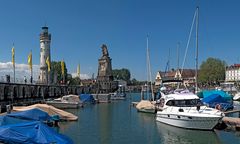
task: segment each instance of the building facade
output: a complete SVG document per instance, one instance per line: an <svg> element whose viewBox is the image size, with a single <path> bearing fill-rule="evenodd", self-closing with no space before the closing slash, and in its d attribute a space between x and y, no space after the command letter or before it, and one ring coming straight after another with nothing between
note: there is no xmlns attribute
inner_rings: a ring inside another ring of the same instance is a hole
<svg viewBox="0 0 240 144"><path fill-rule="evenodd" d="M235 65L231 65L226 67L225 76L225 81L229 82L233 81L231 82L236 81L240 81L240 64L233 64Z"/></svg>
<svg viewBox="0 0 240 144"><path fill-rule="evenodd" d="M166 72L164 72L158 71L155 79L155 86L160 86L164 80L175 80L179 79L183 80L183 83L188 86L189 85L193 85L195 82L195 70L193 69L184 69L182 70L173 70Z"/></svg>
<svg viewBox="0 0 240 144"><path fill-rule="evenodd" d="M48 27L44 26L43 28L42 26L42 32L40 34L40 68L39 83L44 84L48 84L52 83L50 81L50 72L48 70L47 61L46 63L47 59L50 64L51 62L50 46L51 40L51 35L52 34L48 33Z"/></svg>

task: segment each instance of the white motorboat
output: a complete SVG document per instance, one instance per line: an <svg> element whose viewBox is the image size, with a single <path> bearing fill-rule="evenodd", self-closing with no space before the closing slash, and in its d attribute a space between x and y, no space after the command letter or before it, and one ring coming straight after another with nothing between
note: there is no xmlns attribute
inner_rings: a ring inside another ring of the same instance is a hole
<svg viewBox="0 0 240 144"><path fill-rule="evenodd" d="M210 130L211 130L220 122L224 115L221 111L201 105L201 102L198 96L190 92L186 89L178 89L176 90L170 94L165 94L161 92L162 97L160 100L159 106L159 110L157 113L156 120L163 123L174 126L189 129Z"/></svg>
<svg viewBox="0 0 240 144"><path fill-rule="evenodd" d="M46 103L60 109L63 108L63 109L68 108L75 108L82 107L83 105L79 98L79 96L75 95L66 95L68 96L63 96L63 97L48 101L46 101Z"/></svg>

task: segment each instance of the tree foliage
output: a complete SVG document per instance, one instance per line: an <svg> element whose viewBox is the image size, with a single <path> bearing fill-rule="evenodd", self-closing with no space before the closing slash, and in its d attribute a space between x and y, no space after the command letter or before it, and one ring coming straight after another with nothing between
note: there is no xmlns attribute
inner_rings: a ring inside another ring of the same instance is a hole
<svg viewBox="0 0 240 144"><path fill-rule="evenodd" d="M124 68L120 69L115 69L112 71L114 79L117 80L123 80L129 82L130 80L131 75L129 70Z"/></svg>
<svg viewBox="0 0 240 144"><path fill-rule="evenodd" d="M148 82L146 81L139 81L134 78L133 78L130 83L129 85L135 85L133 86L140 85L141 86L146 84Z"/></svg>
<svg viewBox="0 0 240 144"><path fill-rule="evenodd" d="M221 61L220 59L214 58L209 58L205 61L203 61L200 67L200 69L198 78L199 82L206 83L219 83L219 82L224 80L225 78L225 68L226 64L225 61Z"/></svg>
<svg viewBox="0 0 240 144"><path fill-rule="evenodd" d="M80 85L81 83L81 81L79 77L73 77L75 78L71 78L69 82L70 85Z"/></svg>
<svg viewBox="0 0 240 144"><path fill-rule="evenodd" d="M66 64L64 64L64 76L62 75L61 61L52 61L51 64L51 81L54 83L59 83L63 80L63 76L65 79L65 81L66 83L68 79L67 78L67 74L68 76L67 71Z"/></svg>

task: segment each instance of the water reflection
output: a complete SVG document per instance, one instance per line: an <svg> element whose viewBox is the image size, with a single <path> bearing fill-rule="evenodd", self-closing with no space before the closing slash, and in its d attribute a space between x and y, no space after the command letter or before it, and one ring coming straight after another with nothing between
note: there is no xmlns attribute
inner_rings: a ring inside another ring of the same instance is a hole
<svg viewBox="0 0 240 144"><path fill-rule="evenodd" d="M157 124L158 131L162 141L161 143L174 144L178 143L191 144L220 144L221 142L219 141L217 136L214 131L205 131L195 130L191 130L180 128L175 127L158 122L156 122Z"/></svg>
<svg viewBox="0 0 240 144"><path fill-rule="evenodd" d="M101 144L110 143L111 143L111 132L112 121L111 117L112 117L111 109L112 111L111 106L110 104L100 104L98 110L99 110L98 114L99 118L99 141Z"/></svg>

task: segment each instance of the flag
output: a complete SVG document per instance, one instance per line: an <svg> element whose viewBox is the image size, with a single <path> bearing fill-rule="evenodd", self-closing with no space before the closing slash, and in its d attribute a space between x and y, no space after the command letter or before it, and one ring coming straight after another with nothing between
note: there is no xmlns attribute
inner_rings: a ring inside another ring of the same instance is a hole
<svg viewBox="0 0 240 144"><path fill-rule="evenodd" d="M65 65L64 61L61 61L61 66L62 74L63 76L65 72L65 68L64 70L65 66Z"/></svg>
<svg viewBox="0 0 240 144"><path fill-rule="evenodd" d="M78 75L80 79L80 64L78 64L77 71L77 77Z"/></svg>
<svg viewBox="0 0 240 144"><path fill-rule="evenodd" d="M30 52L30 54L28 56L28 61L29 69L32 70L32 52Z"/></svg>
<svg viewBox="0 0 240 144"><path fill-rule="evenodd" d="M15 65L15 50L13 45L12 50L12 64Z"/></svg>
<svg viewBox="0 0 240 144"><path fill-rule="evenodd" d="M46 63L48 67L48 72L50 72L51 68L51 63L49 59L49 57L47 57L46 62Z"/></svg>

